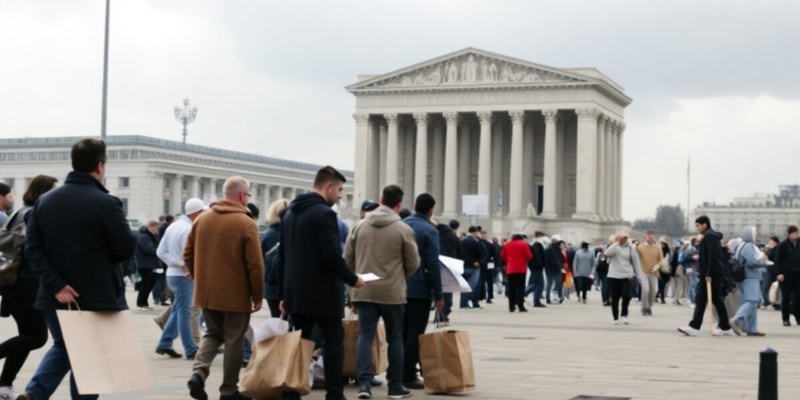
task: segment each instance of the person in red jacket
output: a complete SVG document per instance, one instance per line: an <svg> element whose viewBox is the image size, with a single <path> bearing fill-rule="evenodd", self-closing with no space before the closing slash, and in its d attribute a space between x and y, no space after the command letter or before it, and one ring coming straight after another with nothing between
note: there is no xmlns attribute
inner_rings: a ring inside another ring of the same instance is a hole
<svg viewBox="0 0 800 400"><path fill-rule="evenodd" d="M533 257L530 246L524 241L525 235L521 234L514 234L511 240L504 245L500 255L502 260L506 262L506 271L508 282L508 287L507 292L509 303L509 311L514 312L516 307L521 312L527 312L524 302L525 279L527 271L527 264Z"/></svg>

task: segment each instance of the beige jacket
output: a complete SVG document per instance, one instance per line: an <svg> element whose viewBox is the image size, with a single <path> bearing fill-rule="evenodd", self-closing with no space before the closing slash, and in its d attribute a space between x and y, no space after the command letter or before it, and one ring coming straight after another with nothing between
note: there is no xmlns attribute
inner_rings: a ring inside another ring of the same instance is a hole
<svg viewBox="0 0 800 400"><path fill-rule="evenodd" d="M655 275L659 269L663 254L662 249L660 244L656 242L651 245L645 242L643 242L638 245L636 249L639 256L642 272L648 275Z"/></svg>
<svg viewBox="0 0 800 400"><path fill-rule="evenodd" d="M352 302L371 302L381 304L406 304L406 280L418 269L420 262L414 232L409 226L403 223L395 211L382 205L355 226L348 236L345 248L345 259L349 267L357 274L373 273L382 279L366 283L365 287L352 291Z"/></svg>

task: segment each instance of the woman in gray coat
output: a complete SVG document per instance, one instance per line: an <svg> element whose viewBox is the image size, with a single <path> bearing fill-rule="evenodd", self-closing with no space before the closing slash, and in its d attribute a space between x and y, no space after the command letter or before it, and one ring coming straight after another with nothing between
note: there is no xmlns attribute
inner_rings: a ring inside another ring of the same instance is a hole
<svg viewBox="0 0 800 400"><path fill-rule="evenodd" d="M589 242L581 242L581 249L576 252L573 263L573 274L578 301L582 301L586 305L587 293L591 288L594 277L596 266L596 260L593 253L589 248Z"/></svg>
<svg viewBox="0 0 800 400"><path fill-rule="evenodd" d="M617 325L621 316L623 324L628 324L628 307L631 297L631 283L633 279L640 281L642 274L639 259L635 247L628 242L628 235L625 231L609 238L609 246L605 253L609 261L609 269L608 278L611 300L613 323ZM622 301L622 309L620 315L619 304L620 298Z"/></svg>

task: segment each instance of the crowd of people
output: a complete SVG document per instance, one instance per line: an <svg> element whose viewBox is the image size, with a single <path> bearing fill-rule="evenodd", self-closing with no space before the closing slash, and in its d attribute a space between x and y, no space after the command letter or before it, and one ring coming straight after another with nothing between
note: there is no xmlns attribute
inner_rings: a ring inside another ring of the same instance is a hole
<svg viewBox="0 0 800 400"><path fill-rule="evenodd" d="M71 368L56 310L76 304L84 311L120 311L128 309L124 280L136 271L139 293L135 304L141 311L151 310L150 301L170 306L155 320L163 330L155 353L194 361L187 384L191 398L207 400L205 384L218 351L224 348L221 399L247 399L237 390L242 365L247 365L252 344L250 320L266 300L271 317L288 319L304 338L314 339L325 359L324 382L327 400L342 400L348 377L356 380L360 400L372 398L372 388L384 384L372 375L372 343L381 319L384 323L388 345L387 396L392 399L406 398L425 385L419 376L419 338L431 321L447 324L453 313L454 295L443 290L440 255L463 260L463 277L472 291L459 295L460 310L479 310L505 293L509 312L528 313L528 305L539 309L571 299L587 305L590 292L598 291L603 306L610 306L613 324L628 324L631 300L638 300L643 317L653 316L653 304L665 302L669 293L676 306L686 297L694 309L692 321L677 330L688 336L698 335L709 298L719 317L713 335L764 336L758 328L757 311L770 306L780 310L784 326L791 326L790 316L800 325L800 251L797 226L789 227L785 241L771 236L767 245L759 246L756 228L746 226L740 237L725 242L706 216L695 220L698 234L676 243L647 231L641 243L620 231L598 247L583 241L577 249L558 235L535 232L532 239L520 231L508 239L490 238L481 226L469 226L463 234L458 219L440 223L432 217L436 201L428 192L417 196L411 210L403 208L403 188L388 184L378 201L363 201L360 221L350 230L332 208L340 199L346 178L331 166L318 170L311 192L273 202L266 215L267 229L258 232L258 209L250 203L250 183L237 175L225 180L222 198L207 206L198 197L186 200L184 214L165 222L148 221L136 235L130 228L119 199L110 195L102 184L107 163L105 142L87 138L72 145L72 170L60 187L56 178L42 175L33 178L22 197L24 205L3 224L9 228L26 224L24 265L14 285L0 288L2 316L13 316L20 334L0 344L0 357L5 359L0 379L0 399L35 400L49 399ZM342 323L346 303L358 317L357 376L343 377L344 337ZM30 352L45 345L48 329L54 342L20 395L11 387ZM775 281L782 292L781 304L771 304L766 294ZM0 183L0 212L9 210L10 189ZM78 394L74 378L69 379L72 399L97 399L97 395ZM726 309L725 296L740 298L737 309ZM180 336L184 354L175 351L172 343ZM284 392L283 399L300 399L298 392Z"/></svg>

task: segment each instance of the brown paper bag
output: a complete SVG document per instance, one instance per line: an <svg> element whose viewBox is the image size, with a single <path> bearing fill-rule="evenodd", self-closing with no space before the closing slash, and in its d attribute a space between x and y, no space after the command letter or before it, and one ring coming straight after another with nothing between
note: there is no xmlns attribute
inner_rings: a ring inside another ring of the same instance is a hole
<svg viewBox="0 0 800 400"><path fill-rule="evenodd" d="M57 314L72 370L80 394L103 394L147 390L151 388L150 376L130 312L126 311L81 311L57 310Z"/></svg>
<svg viewBox="0 0 800 400"><path fill-rule="evenodd" d="M437 331L419 336L420 361L426 393L443 393L470 392L475 388L475 382L471 348L468 333L463 331L449 331Z"/></svg>
<svg viewBox="0 0 800 400"><path fill-rule="evenodd" d="M348 319L343 320L344 336L344 350L343 377L358 377L357 358L357 348L359 327L359 323L357 319ZM379 322L373 342L372 349L372 375L378 375L386 371L388 367L388 356L387 352L388 348L385 329L383 322Z"/></svg>
<svg viewBox="0 0 800 400"><path fill-rule="evenodd" d="M294 331L254 344L251 359L240 382L239 387L240 392L246 396L262 400L278 400L282 398L282 392L293 391L299 392L301 396L309 394L311 390L310 385L309 363L311 362L314 345L313 341L302 339L300 331Z"/></svg>

